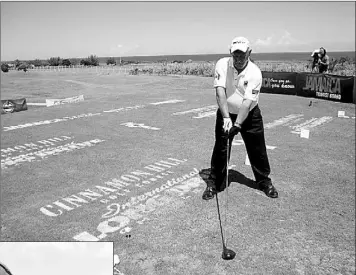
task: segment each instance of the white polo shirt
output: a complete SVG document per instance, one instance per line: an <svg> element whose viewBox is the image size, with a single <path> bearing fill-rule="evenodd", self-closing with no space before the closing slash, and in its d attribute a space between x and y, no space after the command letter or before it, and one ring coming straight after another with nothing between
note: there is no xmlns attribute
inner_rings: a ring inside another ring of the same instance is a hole
<svg viewBox="0 0 356 275"><path fill-rule="evenodd" d="M222 87L226 89L227 102L228 106L228 111L234 114L238 114L240 108L244 99L249 99L253 101L250 107L251 111L258 103L260 90L262 85L262 74L259 68L255 64L248 60L248 65L239 75L233 65L233 57L226 57L220 59L216 64L215 69L214 88L218 87Z"/></svg>

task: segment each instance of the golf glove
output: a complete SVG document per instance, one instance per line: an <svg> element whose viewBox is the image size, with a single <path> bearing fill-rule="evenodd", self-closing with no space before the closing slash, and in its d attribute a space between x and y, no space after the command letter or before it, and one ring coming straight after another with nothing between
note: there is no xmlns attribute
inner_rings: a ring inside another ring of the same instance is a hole
<svg viewBox="0 0 356 275"><path fill-rule="evenodd" d="M225 132L229 132L232 127L232 121L230 117L228 118L223 118L224 121L223 128Z"/></svg>
<svg viewBox="0 0 356 275"><path fill-rule="evenodd" d="M239 126L234 125L229 131L229 138L233 137L239 133L241 129L241 127Z"/></svg>

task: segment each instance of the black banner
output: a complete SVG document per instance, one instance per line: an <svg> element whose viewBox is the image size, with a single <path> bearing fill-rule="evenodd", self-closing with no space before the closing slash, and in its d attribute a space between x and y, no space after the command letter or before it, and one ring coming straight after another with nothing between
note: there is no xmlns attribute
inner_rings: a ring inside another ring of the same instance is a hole
<svg viewBox="0 0 356 275"><path fill-rule="evenodd" d="M8 100L1 100L2 107L1 114L5 114L10 113L23 111L28 109L27 106L26 99L24 98L20 99Z"/></svg>
<svg viewBox="0 0 356 275"><path fill-rule="evenodd" d="M351 103L353 102L353 95L354 77L340 76L325 74L298 73L297 80L297 95L307 97L313 97L342 102Z"/></svg>
<svg viewBox="0 0 356 275"><path fill-rule="evenodd" d="M354 80L353 95L353 103L356 104L356 76L354 76Z"/></svg>
<svg viewBox="0 0 356 275"><path fill-rule="evenodd" d="M263 81L262 82L261 92L264 93L272 93L281 94L296 95L297 84L297 73L287 72L262 72Z"/></svg>

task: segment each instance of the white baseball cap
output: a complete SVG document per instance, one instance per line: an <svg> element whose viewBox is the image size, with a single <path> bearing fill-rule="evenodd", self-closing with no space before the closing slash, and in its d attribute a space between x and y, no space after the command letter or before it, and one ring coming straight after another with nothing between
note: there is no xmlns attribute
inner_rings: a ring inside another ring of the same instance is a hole
<svg viewBox="0 0 356 275"><path fill-rule="evenodd" d="M311 55L312 56L314 56L315 53L320 53L320 49L317 49L313 51Z"/></svg>
<svg viewBox="0 0 356 275"><path fill-rule="evenodd" d="M237 37L233 39L230 46L230 53L232 53L237 50L239 50L245 52L249 49L251 49L250 44L250 42L244 37Z"/></svg>

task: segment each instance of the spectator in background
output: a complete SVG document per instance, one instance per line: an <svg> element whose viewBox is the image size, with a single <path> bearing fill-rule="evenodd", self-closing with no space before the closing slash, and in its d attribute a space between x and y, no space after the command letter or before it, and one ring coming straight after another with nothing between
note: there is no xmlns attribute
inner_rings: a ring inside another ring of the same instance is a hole
<svg viewBox="0 0 356 275"><path fill-rule="evenodd" d="M322 46L320 49L318 65L319 67L319 73L326 73L328 72L329 62L329 58L327 54L326 55L326 51Z"/></svg>
<svg viewBox="0 0 356 275"><path fill-rule="evenodd" d="M320 49L317 49L313 51L311 55L312 58L313 56L312 66L312 70L311 70L313 73L314 69L316 69L318 67L319 59Z"/></svg>

